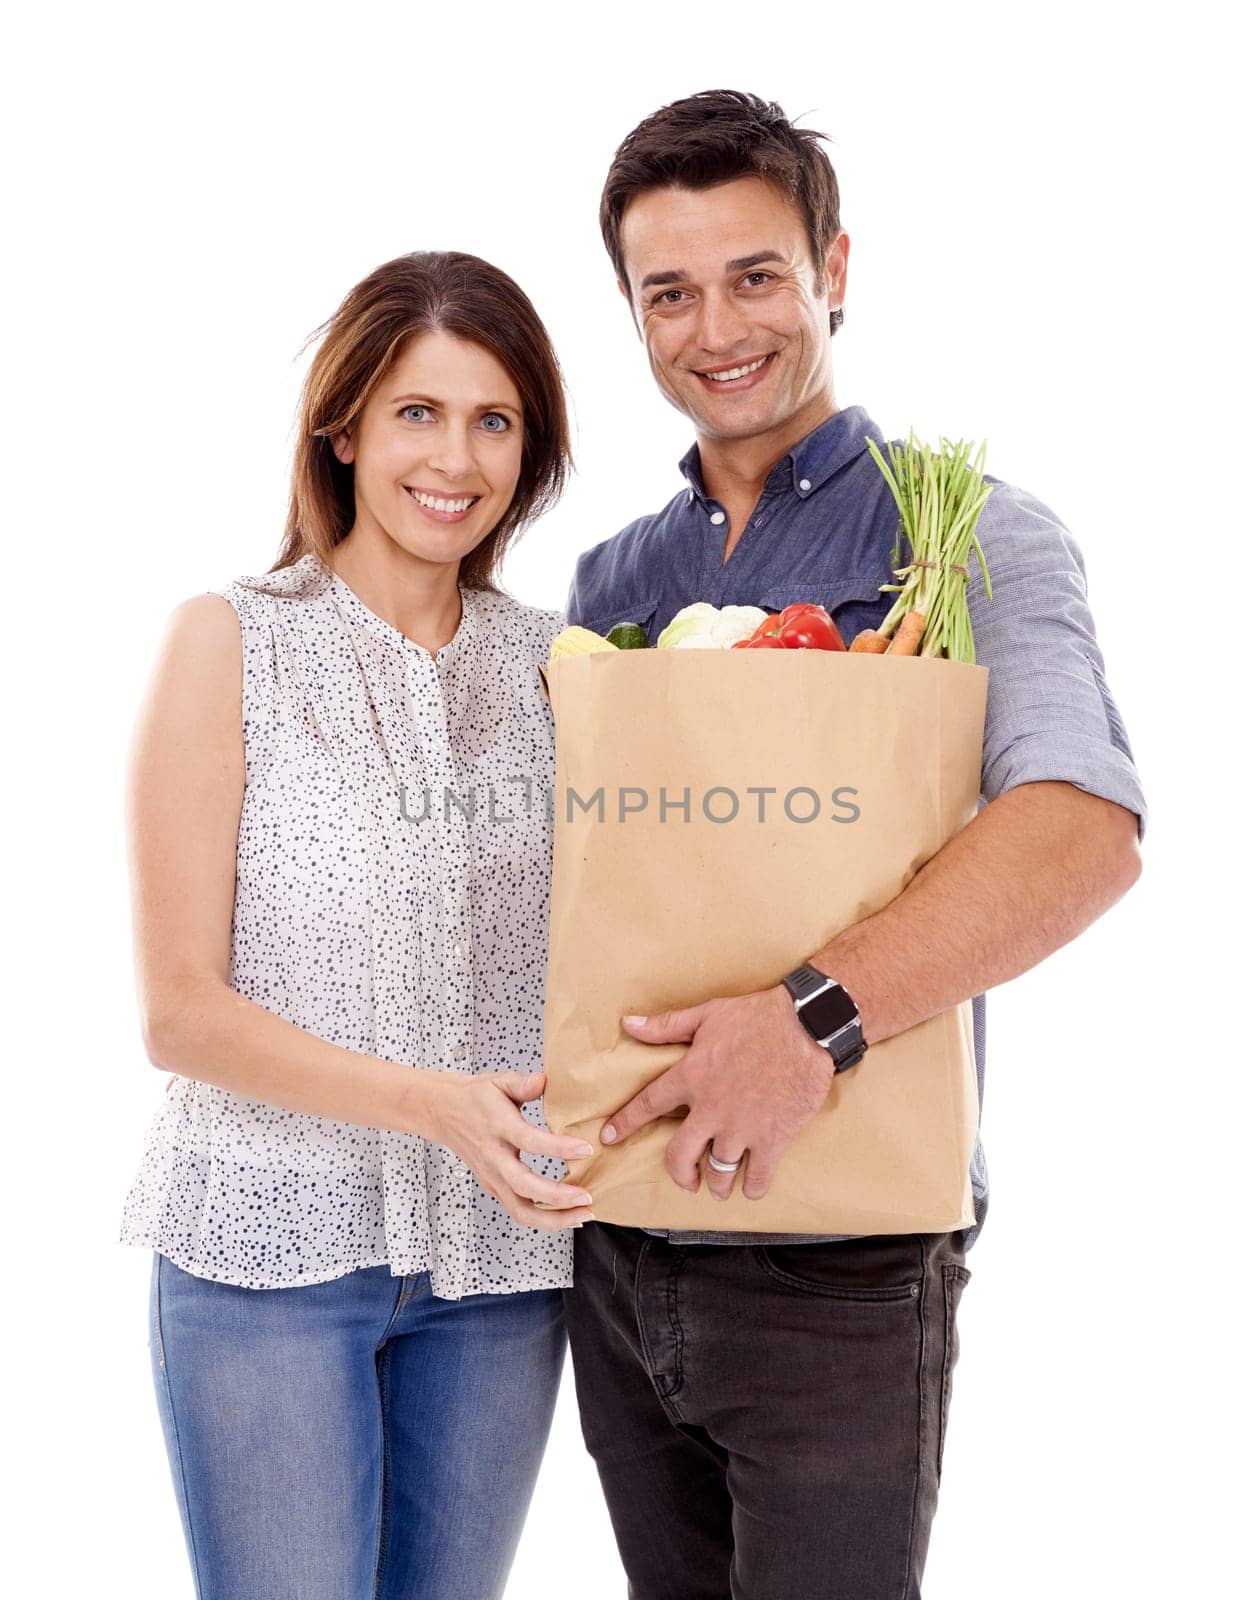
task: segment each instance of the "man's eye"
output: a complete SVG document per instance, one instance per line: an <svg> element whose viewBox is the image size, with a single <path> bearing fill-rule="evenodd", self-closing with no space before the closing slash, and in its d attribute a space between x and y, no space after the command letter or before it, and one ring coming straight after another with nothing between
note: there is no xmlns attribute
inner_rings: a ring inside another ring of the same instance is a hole
<svg viewBox="0 0 1251 1600"><path fill-rule="evenodd" d="M401 415L406 418L419 422L427 420L429 413L428 408L422 405L411 405L404 408Z"/></svg>
<svg viewBox="0 0 1251 1600"><path fill-rule="evenodd" d="M502 433L510 428L511 424L507 418L498 413L487 413L482 420L482 426L487 431Z"/></svg>
<svg viewBox="0 0 1251 1600"><path fill-rule="evenodd" d="M683 291L676 289L669 289L661 292L652 303L656 305L661 304L671 305L678 304L683 295Z"/></svg>
<svg viewBox="0 0 1251 1600"><path fill-rule="evenodd" d="M772 280L773 274L762 271L756 271L748 274L745 281L754 286Z"/></svg>

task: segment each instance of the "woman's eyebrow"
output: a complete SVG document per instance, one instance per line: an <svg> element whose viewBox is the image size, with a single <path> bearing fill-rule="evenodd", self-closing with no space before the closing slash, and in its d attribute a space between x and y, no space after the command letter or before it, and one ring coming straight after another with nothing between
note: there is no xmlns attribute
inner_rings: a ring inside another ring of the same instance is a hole
<svg viewBox="0 0 1251 1600"><path fill-rule="evenodd" d="M410 403L438 407L444 403L428 395L410 394L395 395L388 404ZM480 402L474 409L485 411L504 411L520 417L521 411L509 402Z"/></svg>

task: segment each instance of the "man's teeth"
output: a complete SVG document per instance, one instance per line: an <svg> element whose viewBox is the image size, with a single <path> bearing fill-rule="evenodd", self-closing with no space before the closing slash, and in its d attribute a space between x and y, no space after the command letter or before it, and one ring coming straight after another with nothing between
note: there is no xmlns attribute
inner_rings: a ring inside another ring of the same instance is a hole
<svg viewBox="0 0 1251 1600"><path fill-rule="evenodd" d="M747 366L742 366L719 372L702 374L715 382L728 382L754 372L763 366L768 357L768 355Z"/></svg>
<svg viewBox="0 0 1251 1600"><path fill-rule="evenodd" d="M407 491L422 505L440 512L453 514L462 512L468 509L478 497L470 497L454 500L438 498L410 489Z"/></svg>

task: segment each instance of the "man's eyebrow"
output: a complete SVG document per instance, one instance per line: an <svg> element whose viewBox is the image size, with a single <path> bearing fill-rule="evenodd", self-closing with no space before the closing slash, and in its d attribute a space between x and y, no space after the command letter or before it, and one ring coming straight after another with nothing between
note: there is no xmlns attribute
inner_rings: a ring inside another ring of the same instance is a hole
<svg viewBox="0 0 1251 1600"><path fill-rule="evenodd" d="M438 407L443 403L428 395L414 394L401 394L394 397L387 403L393 405L403 402ZM517 416L521 415L519 409L507 402L498 402L482 403L474 408L479 410L508 412Z"/></svg>
<svg viewBox="0 0 1251 1600"><path fill-rule="evenodd" d="M766 250L745 257L737 258L726 263L726 272L731 274L746 271L761 264L768 262L784 263L786 258L778 252L773 250Z"/></svg>
<svg viewBox="0 0 1251 1600"><path fill-rule="evenodd" d="M643 278L640 285L641 290L655 285L679 283L690 277L688 273L672 270L650 273Z"/></svg>
<svg viewBox="0 0 1251 1600"><path fill-rule="evenodd" d="M784 263L786 258L775 250L766 250L728 261L725 265L726 274L732 274L742 272L767 262ZM651 286L681 283L689 279L690 273L683 271L670 270L648 274L641 280L640 291Z"/></svg>

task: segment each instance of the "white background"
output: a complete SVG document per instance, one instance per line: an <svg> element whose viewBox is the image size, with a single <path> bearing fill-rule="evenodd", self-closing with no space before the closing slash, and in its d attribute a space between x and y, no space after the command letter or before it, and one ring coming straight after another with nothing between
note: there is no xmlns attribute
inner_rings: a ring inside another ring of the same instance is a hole
<svg viewBox="0 0 1251 1600"><path fill-rule="evenodd" d="M1236 1173L1245 1143L1245 484L1243 179L1232 49L1216 7L672 6L589 8L223 5L46 7L10 34L6 78L5 500L10 932L6 1289L14 1527L4 1558L12 1593L192 1595L145 1349L148 1256L115 1243L122 1201L164 1079L145 1061L134 1010L120 812L124 747L165 615L181 599L272 563L285 508L287 454L304 338L370 268L413 247L480 252L519 278L552 330L574 397L580 474L562 505L517 548L505 580L525 602L561 606L576 553L670 496L688 430L656 395L596 232L597 192L616 142L656 105L704 87L751 87L830 136L852 243L846 325L834 344L838 402L864 404L886 432L987 436L991 472L1030 488L1067 520L1082 546L1109 678L1128 725L1152 809L1142 881L1094 930L991 999L985 1133L992 1183L991 1220L971 1256L943 1486L925 1587L928 1600L1228 1593L1246 1448L1244 1230ZM567 1387L508 1596L625 1593Z"/></svg>

